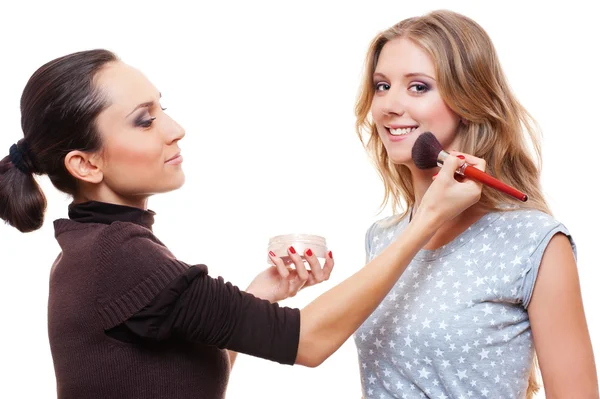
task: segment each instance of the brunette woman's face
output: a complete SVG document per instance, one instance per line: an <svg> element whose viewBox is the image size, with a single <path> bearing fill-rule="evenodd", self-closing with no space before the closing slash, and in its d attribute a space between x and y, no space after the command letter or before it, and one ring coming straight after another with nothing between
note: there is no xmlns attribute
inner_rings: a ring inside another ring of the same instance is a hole
<svg viewBox="0 0 600 399"><path fill-rule="evenodd" d="M96 83L101 92L106 96L108 107L101 112L95 121L102 140L102 167L103 183L115 194L122 197L142 197L157 193L171 191L183 185L185 179L181 164L183 160L177 142L185 136L184 129L165 113L160 103L161 94L144 75L137 70L121 62L113 62L105 66L96 76Z"/></svg>

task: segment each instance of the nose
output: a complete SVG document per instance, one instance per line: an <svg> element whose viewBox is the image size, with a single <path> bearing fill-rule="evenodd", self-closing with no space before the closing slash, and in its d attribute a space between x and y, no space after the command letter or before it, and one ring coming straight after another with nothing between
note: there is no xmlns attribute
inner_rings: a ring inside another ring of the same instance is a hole
<svg viewBox="0 0 600 399"><path fill-rule="evenodd" d="M402 116L405 112L405 106L402 98L402 94L394 91L391 88L386 94L383 99L382 104L382 110L385 115L389 115Z"/></svg>
<svg viewBox="0 0 600 399"><path fill-rule="evenodd" d="M168 122L165 130L166 134L166 138L169 145L180 140L185 136L185 129L174 120L168 116Z"/></svg>

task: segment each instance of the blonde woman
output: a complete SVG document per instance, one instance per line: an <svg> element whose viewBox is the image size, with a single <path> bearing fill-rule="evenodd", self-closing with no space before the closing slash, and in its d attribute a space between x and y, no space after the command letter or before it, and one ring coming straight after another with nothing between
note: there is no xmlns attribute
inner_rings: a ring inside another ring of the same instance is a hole
<svg viewBox="0 0 600 399"><path fill-rule="evenodd" d="M541 154L533 120L509 89L492 43L485 31L473 20L450 11L436 11L426 15L404 20L374 38L368 51L363 82L355 109L358 135L375 162L385 186L384 204L390 201L396 214L373 224L366 233L367 261L375 257L407 227L439 169L418 170L411 159L411 148L419 134L431 130L444 147L485 159L488 173L529 194L529 202L520 203L501 193L485 187L480 201L440 227L423 249L419 251L384 301L355 334L364 398L531 398L539 388L535 377L537 356L548 398L598 398L595 362L583 308L576 265L575 244L566 227L553 218L540 188L539 169L525 142L531 138L538 160Z"/></svg>

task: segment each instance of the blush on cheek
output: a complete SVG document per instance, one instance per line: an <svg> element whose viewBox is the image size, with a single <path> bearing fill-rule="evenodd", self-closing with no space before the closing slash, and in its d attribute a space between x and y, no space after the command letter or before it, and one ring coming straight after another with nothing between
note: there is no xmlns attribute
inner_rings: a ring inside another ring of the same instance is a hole
<svg viewBox="0 0 600 399"><path fill-rule="evenodd" d="M113 145L108 154L108 162L113 171L122 171L132 178L141 181L147 180L149 176L157 177L156 175L162 165L162 156L163 158L162 148L158 149L147 146L141 146L130 143Z"/></svg>
<svg viewBox="0 0 600 399"><path fill-rule="evenodd" d="M440 99L431 108L429 116L431 130L435 132L442 145L446 146L454 141L460 118Z"/></svg>
<svg viewBox="0 0 600 399"><path fill-rule="evenodd" d="M112 161L115 161L121 164L127 164L131 166L136 165L144 166L145 165L149 166L153 163L160 162L162 154L162 147L143 145L145 143L137 141L137 143L129 140L119 143L115 143L111 146L109 155Z"/></svg>

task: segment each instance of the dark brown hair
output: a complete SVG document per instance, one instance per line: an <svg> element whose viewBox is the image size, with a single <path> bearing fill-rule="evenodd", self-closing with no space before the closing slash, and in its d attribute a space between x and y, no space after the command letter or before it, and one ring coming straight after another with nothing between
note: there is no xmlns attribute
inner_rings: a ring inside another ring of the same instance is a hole
<svg viewBox="0 0 600 399"><path fill-rule="evenodd" d="M119 60L114 53L106 50L99 49L74 53L52 60L38 69L30 78L24 89L21 99L21 123L24 136L11 150L11 154L0 161L0 217L23 233L38 229L42 226L46 207L46 199L33 175L47 174L54 186L61 191L74 196L77 189L76 180L67 170L64 164L65 157L70 151L77 150L92 152L101 149L101 141L95 126L95 121L98 115L107 105L107 101L94 83L94 79L99 70L108 63Z"/></svg>

